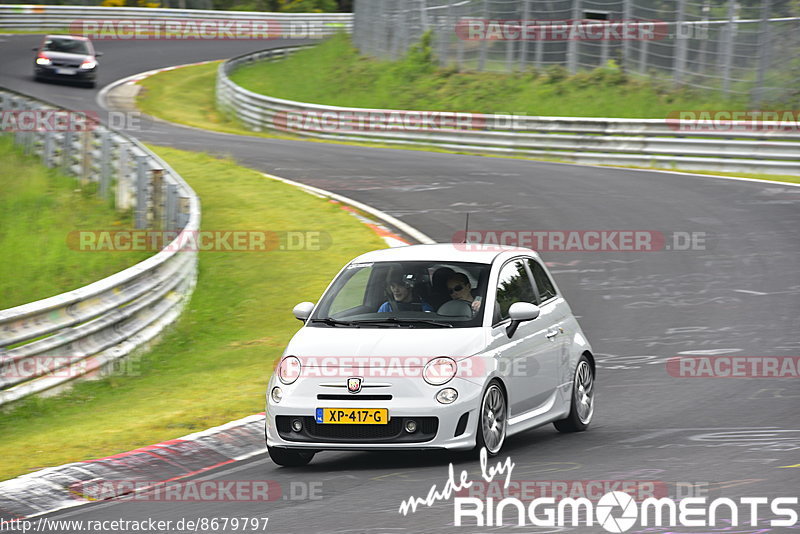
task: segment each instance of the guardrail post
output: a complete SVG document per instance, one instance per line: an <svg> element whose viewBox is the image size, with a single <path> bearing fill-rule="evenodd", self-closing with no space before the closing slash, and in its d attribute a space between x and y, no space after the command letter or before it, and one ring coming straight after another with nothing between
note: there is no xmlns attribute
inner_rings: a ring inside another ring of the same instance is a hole
<svg viewBox="0 0 800 534"><path fill-rule="evenodd" d="M99 192L102 198L108 198L108 194L111 181L111 141L109 132L107 130L103 129L100 134L101 152L100 163Z"/></svg>
<svg viewBox="0 0 800 534"><path fill-rule="evenodd" d="M91 133L88 129L80 132L81 149L82 153L80 158L81 162L81 179L82 185L86 185L90 181L92 153L91 152Z"/></svg>
<svg viewBox="0 0 800 534"><path fill-rule="evenodd" d="M70 130L64 131L63 140L63 144L61 154L61 167L63 172L70 173L71 162L73 147L72 148L74 133Z"/></svg>
<svg viewBox="0 0 800 534"><path fill-rule="evenodd" d="M165 226L165 230L174 230L179 228L180 226L177 219L178 211L177 213L178 203L178 186L172 183L167 183L166 186Z"/></svg>
<svg viewBox="0 0 800 534"><path fill-rule="evenodd" d="M164 195L164 169L151 169L151 200L151 228L155 230L161 230L165 229L164 218L165 204Z"/></svg>
<svg viewBox="0 0 800 534"><path fill-rule="evenodd" d="M53 167L54 136L54 132L48 129L44 134L44 138L43 161L46 167Z"/></svg>
<svg viewBox="0 0 800 534"><path fill-rule="evenodd" d="M135 220L135 225L137 229L142 229L147 227L148 185L147 160L146 155L135 155L136 168L136 197Z"/></svg>

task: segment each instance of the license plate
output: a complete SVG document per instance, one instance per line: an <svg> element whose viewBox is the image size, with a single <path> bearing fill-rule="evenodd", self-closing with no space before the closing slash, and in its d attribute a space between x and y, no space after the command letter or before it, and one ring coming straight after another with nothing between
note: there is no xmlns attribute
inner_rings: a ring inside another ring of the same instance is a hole
<svg viewBox="0 0 800 534"><path fill-rule="evenodd" d="M387 424L389 420L388 409L384 408L361 409L357 408L317 408L315 419L318 424Z"/></svg>
<svg viewBox="0 0 800 534"><path fill-rule="evenodd" d="M76 70L75 69L67 68L57 68L56 71L57 74L66 75L72 75L76 74Z"/></svg>

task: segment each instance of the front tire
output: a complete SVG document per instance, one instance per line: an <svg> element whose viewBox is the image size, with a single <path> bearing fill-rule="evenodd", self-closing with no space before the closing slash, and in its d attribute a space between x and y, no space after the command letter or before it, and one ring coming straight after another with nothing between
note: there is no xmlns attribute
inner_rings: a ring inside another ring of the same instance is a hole
<svg viewBox="0 0 800 534"><path fill-rule="evenodd" d="M286 467L301 467L307 465L313 458L316 452L312 451L296 450L282 448L270 447L268 446L268 452L270 457L275 464Z"/></svg>
<svg viewBox="0 0 800 534"><path fill-rule="evenodd" d="M573 383L570 411L567 417L554 422L555 428L561 432L578 432L586 430L590 426L594 411L594 384L595 380L593 368L585 355L581 355L576 368Z"/></svg>
<svg viewBox="0 0 800 534"><path fill-rule="evenodd" d="M489 457L496 456L500 451L505 439L507 428L507 411L505 394L497 381L492 380L483 395L480 408L476 440L476 448L478 452L485 447Z"/></svg>

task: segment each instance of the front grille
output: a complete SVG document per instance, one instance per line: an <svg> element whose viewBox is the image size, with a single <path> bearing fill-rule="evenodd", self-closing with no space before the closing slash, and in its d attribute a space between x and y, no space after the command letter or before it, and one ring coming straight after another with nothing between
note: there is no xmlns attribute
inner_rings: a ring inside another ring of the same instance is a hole
<svg viewBox="0 0 800 534"><path fill-rule="evenodd" d="M75 68L79 67L81 63L79 62L70 61L62 60L51 60L51 65L57 67L66 67Z"/></svg>
<svg viewBox="0 0 800 534"><path fill-rule="evenodd" d="M317 400L332 400L351 401L374 400L391 400L393 395L357 394L339 395L335 394L317 394Z"/></svg>
<svg viewBox="0 0 800 534"><path fill-rule="evenodd" d="M287 441L308 442L372 443L417 443L433 440L438 430L438 417L394 417L386 424L371 425L361 424L318 424L314 417L308 417L276 416L276 424L279 435ZM414 433L409 433L404 430L405 422L412 419L419 425ZM294 432L291 428L291 422L295 419L300 419L304 428L299 432Z"/></svg>

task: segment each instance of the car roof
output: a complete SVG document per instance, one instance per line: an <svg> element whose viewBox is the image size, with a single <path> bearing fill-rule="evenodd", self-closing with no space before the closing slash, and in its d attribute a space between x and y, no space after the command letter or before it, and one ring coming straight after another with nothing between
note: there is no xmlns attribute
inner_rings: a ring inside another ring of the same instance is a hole
<svg viewBox="0 0 800 534"><path fill-rule="evenodd" d="M454 243L411 245L372 251L361 255L354 259L351 263L403 261L428 261L481 263L490 264L500 255L510 257L517 253L522 253L536 257L536 253L532 250L527 248L506 246Z"/></svg>
<svg viewBox="0 0 800 534"><path fill-rule="evenodd" d="M46 39L54 38L63 39L70 39L74 40L89 41L89 38L82 36L67 35L55 34L50 34L52 35L47 35L43 38Z"/></svg>

